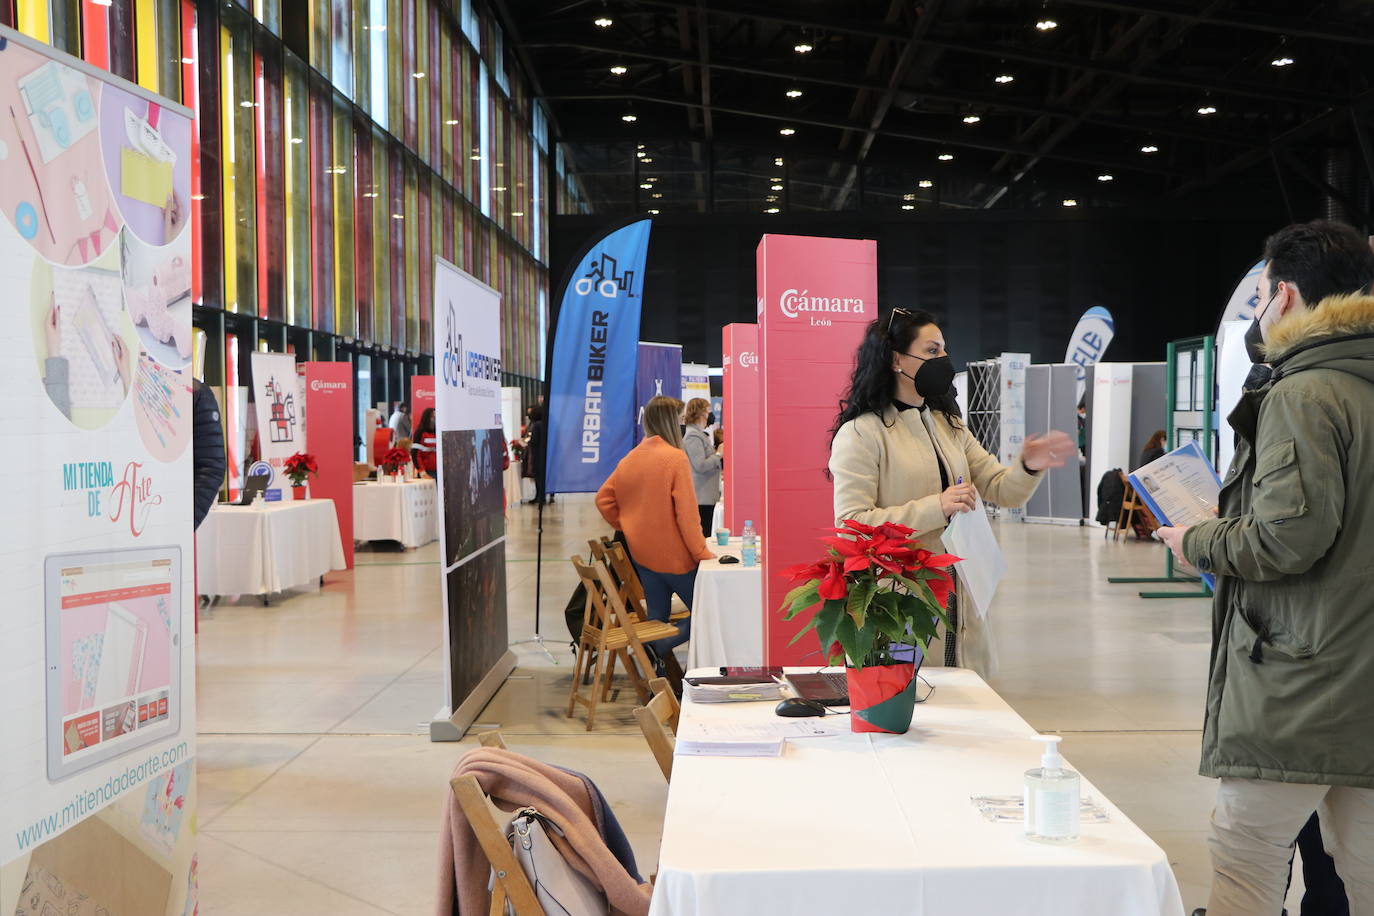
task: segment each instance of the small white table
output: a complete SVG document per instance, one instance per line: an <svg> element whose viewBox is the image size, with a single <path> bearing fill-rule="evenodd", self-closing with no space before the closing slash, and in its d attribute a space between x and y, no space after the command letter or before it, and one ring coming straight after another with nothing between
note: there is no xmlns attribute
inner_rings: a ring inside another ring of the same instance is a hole
<svg viewBox="0 0 1374 916"><path fill-rule="evenodd" d="M353 537L355 541L394 540L409 548L416 548L438 538L437 485L431 478L394 483L371 481L355 483L353 487Z"/></svg>
<svg viewBox="0 0 1374 916"><path fill-rule="evenodd" d="M723 565L716 559L699 563L693 598L691 638L688 643L687 668L716 668L722 666L757 666L763 664L762 569L760 565L746 567L742 564ZM731 537L729 547L720 547L712 537L707 547L719 557L728 554L739 558L742 552L742 537Z"/></svg>
<svg viewBox="0 0 1374 916"><path fill-rule="evenodd" d="M1028 916L1182 916L1184 907L1165 852L1084 779L1082 790L1109 811L1109 823L1083 825L1078 842L1058 847L1027 841L1019 823L989 823L970 802L970 795L1019 795L1024 770L1036 766L1040 751L1032 729L972 670L935 668L921 672L937 688L929 700L916 707L912 730L905 735L844 734L790 741L776 758L675 757L650 916L754 916L761 913L901 914L905 916L964 916L971 913ZM774 720L773 703L694 704L685 697L680 721L753 721ZM1072 735L1065 748L1071 760L1074 748ZM847 726L847 716L830 720Z"/></svg>
<svg viewBox="0 0 1374 916"><path fill-rule="evenodd" d="M197 592L208 596L248 594L268 595L315 582L327 572L346 568L335 508L331 498L265 503L249 506L218 505L213 507L196 533Z"/></svg>

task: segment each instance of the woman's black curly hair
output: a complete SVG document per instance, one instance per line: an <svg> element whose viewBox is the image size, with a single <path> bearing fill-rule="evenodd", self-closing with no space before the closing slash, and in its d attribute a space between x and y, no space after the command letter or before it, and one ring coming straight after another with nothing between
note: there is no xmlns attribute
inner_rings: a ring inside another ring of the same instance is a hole
<svg viewBox="0 0 1374 916"><path fill-rule="evenodd" d="M894 398L895 381L892 366L894 352L906 353L922 328L936 322L934 315L922 310L899 310L892 315L879 318L869 324L858 351L848 391L839 403L839 410L831 432L832 441L842 425L871 411L881 417ZM959 427L961 414L953 390L948 393L925 398L927 406L944 414L952 426Z"/></svg>

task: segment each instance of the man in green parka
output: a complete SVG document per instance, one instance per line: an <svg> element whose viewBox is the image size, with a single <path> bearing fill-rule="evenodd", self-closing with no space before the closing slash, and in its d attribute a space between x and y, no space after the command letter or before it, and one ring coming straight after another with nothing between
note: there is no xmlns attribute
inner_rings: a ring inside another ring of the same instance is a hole
<svg viewBox="0 0 1374 916"><path fill-rule="evenodd" d="M1247 343L1272 370L1270 381L1245 393L1229 419L1238 436L1236 455L1224 479L1217 519L1185 528L1163 528L1159 535L1180 558L1217 577L1201 774L1220 779L1210 841L1214 874L1207 916L1276 916L1281 912L1294 839L1315 810L1320 813L1321 833L1347 889L1352 914L1374 914L1374 298L1368 295L1374 264L1368 241L1342 223L1318 222L1287 227L1265 242L1265 266L1258 283L1260 308Z"/></svg>

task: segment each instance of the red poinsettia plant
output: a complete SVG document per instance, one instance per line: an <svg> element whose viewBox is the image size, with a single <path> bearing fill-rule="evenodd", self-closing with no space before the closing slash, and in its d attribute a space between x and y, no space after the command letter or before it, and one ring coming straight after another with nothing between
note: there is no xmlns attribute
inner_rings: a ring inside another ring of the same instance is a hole
<svg viewBox="0 0 1374 916"><path fill-rule="evenodd" d="M395 474L405 465L410 462L411 456L405 449L392 447L382 454L378 460L379 465L386 474Z"/></svg>
<svg viewBox="0 0 1374 916"><path fill-rule="evenodd" d="M302 486L307 478L318 474L318 467L316 458L308 453L298 452L283 461L283 471L290 480L293 486Z"/></svg>
<svg viewBox="0 0 1374 916"><path fill-rule="evenodd" d="M808 624L792 639L793 644L814 628L831 664L843 664L846 658L854 668L893 663L892 647L917 642L927 649L940 621L950 626L945 610L954 587L953 566L960 558L923 549L913 539L914 529L894 523L870 526L848 519L821 541L828 546L827 555L819 562L795 566L784 572L792 582L800 583L787 594L780 609L787 621L820 604Z"/></svg>

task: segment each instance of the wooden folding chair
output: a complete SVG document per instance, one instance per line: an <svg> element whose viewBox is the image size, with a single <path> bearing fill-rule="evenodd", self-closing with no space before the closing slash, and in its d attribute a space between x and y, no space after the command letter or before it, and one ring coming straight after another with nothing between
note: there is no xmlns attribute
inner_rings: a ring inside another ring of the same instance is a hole
<svg viewBox="0 0 1374 916"><path fill-rule="evenodd" d="M1118 471L1123 487L1123 498L1121 507L1115 527L1111 533L1114 541L1119 541L1123 532L1131 529L1133 520L1137 512L1148 513L1148 508L1131 484L1125 473Z"/></svg>
<svg viewBox="0 0 1374 916"><path fill-rule="evenodd" d="M667 723L675 733L679 725L681 707L677 696L673 691L669 681L665 678L654 678L648 683L655 696L667 694L672 711Z"/></svg>
<svg viewBox="0 0 1374 916"><path fill-rule="evenodd" d="M490 729L478 733L478 741L481 746L491 748L509 750L499 729Z"/></svg>
<svg viewBox="0 0 1374 916"><path fill-rule="evenodd" d="M600 542L593 541L593 554L604 560L621 586L622 597L630 611L647 620L647 598L640 579L622 544L603 538ZM690 617L690 609L684 609L670 613L669 621L676 622ZM597 553L597 544L604 556Z"/></svg>
<svg viewBox="0 0 1374 916"><path fill-rule="evenodd" d="M544 911L531 884L516 859L502 828L503 816L483 790L475 775L468 774L450 780L451 788L494 873L489 916L506 916L512 910L516 916L543 916ZM509 815L504 815L504 820L509 821Z"/></svg>
<svg viewBox="0 0 1374 916"><path fill-rule="evenodd" d="M674 721L679 710L677 702L665 679L657 678L654 682L660 685L649 703L634 710L635 719L638 723L666 781L671 781L675 740L665 732L664 726Z"/></svg>
<svg viewBox="0 0 1374 916"><path fill-rule="evenodd" d="M669 623L634 619L629 613L605 564L594 558L589 566L573 555L571 561L587 591L586 613L578 647L566 716L572 717L578 702L588 707L587 730L593 729L597 704L609 694L614 659L620 658L641 702L646 703L649 697L647 681L655 668L642 644L677 636L677 627ZM582 697L579 687L586 675L594 667L590 697Z"/></svg>

